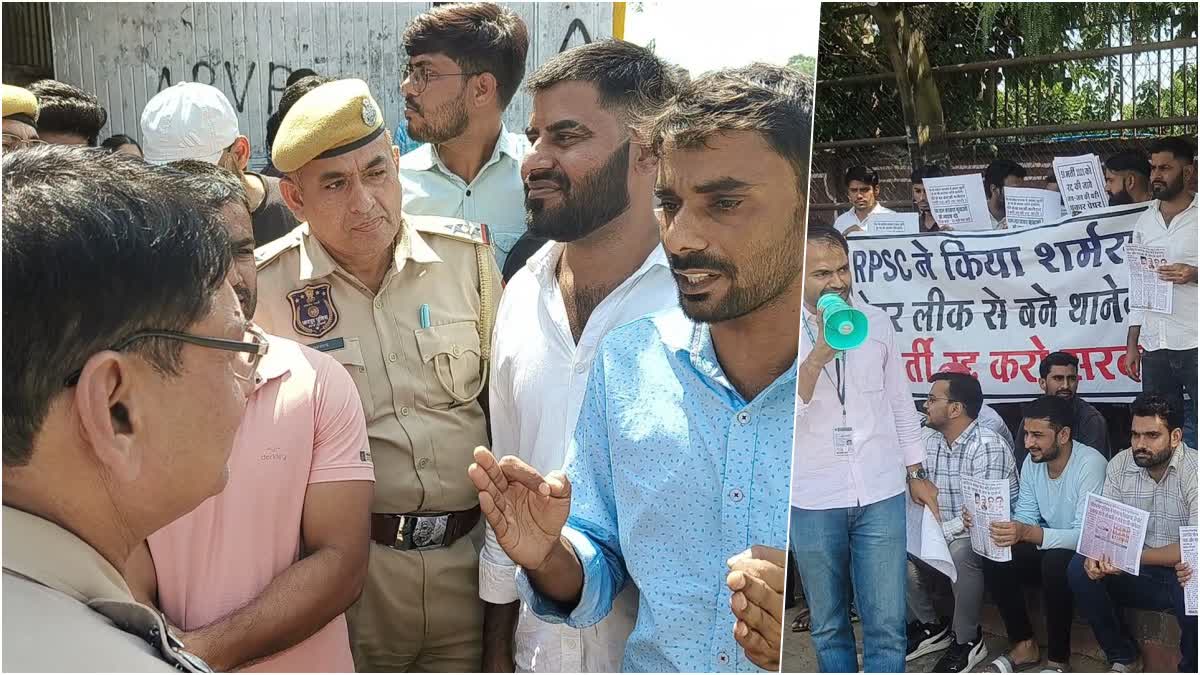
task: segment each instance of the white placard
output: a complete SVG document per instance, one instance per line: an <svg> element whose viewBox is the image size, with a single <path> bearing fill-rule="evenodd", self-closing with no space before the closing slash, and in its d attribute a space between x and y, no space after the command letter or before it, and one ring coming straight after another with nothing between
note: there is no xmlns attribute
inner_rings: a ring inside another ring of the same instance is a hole
<svg viewBox="0 0 1200 675"><path fill-rule="evenodd" d="M981 174L965 174L952 176L927 178L923 181L929 206L936 222L941 226L950 226L956 231L993 230L982 178Z"/></svg>
<svg viewBox="0 0 1200 675"><path fill-rule="evenodd" d="M1154 247L1135 244L1126 244L1124 254L1129 276L1129 290L1130 308L1141 309L1170 314L1172 312L1173 286L1171 282L1161 280L1158 275L1158 268L1167 264L1167 249L1163 247Z"/></svg>
<svg viewBox="0 0 1200 675"><path fill-rule="evenodd" d="M1009 229L1018 229L1056 222L1063 218L1063 206L1061 194L1053 191L1033 188L1006 187L1004 191L1006 210L1006 224Z"/></svg>
<svg viewBox="0 0 1200 675"><path fill-rule="evenodd" d="M905 499L906 506L907 552L921 560L945 575L953 582L957 579L956 569L940 524L928 507L914 503L906 492Z"/></svg>
<svg viewBox="0 0 1200 675"><path fill-rule="evenodd" d="M1100 209L1108 206L1108 197L1104 187L1104 173L1099 158L1092 154L1071 157L1054 157L1053 166L1064 203L1073 214Z"/></svg>
<svg viewBox="0 0 1200 675"><path fill-rule="evenodd" d="M865 223L868 234L919 234L919 221L920 215L916 213L895 213L880 213L869 216Z"/></svg>
<svg viewBox="0 0 1200 675"><path fill-rule="evenodd" d="M1099 561L1107 561L1114 566L1134 576L1139 575L1141 554L1148 528L1149 512L1094 493L1089 493L1086 498L1084 516L1077 552L1088 558Z"/></svg>
<svg viewBox="0 0 1200 675"><path fill-rule="evenodd" d="M960 479L966 508L971 517L972 525L970 532L972 548L977 554L997 562L1008 562L1012 560L1011 546L997 546L990 535L990 527L993 522L1011 522L1010 486L1009 481L1001 479L981 479L965 476Z"/></svg>
<svg viewBox="0 0 1200 675"><path fill-rule="evenodd" d="M1197 526L1180 526L1180 539L1181 559L1192 569L1192 575L1184 590L1185 604L1185 614L1197 616L1198 589L1200 589L1200 572L1197 568L1200 561L1197 544Z"/></svg>

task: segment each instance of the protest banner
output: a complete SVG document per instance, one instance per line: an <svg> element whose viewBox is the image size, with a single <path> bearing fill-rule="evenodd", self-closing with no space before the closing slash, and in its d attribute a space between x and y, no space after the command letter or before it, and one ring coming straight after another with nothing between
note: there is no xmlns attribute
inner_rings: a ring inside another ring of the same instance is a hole
<svg viewBox="0 0 1200 675"><path fill-rule="evenodd" d="M1099 158L1093 154L1071 157L1054 157L1053 167L1064 202L1073 215L1108 207L1108 197L1104 187L1104 173Z"/></svg>
<svg viewBox="0 0 1200 675"><path fill-rule="evenodd" d="M980 479L964 475L961 479L961 485L965 500L965 507L970 515L972 522L970 533L972 548L977 554L997 562L1007 562L1012 560L1011 546L997 546L990 536L990 527L993 522L1011 522L1010 486L1008 481L1003 479Z"/></svg>
<svg viewBox="0 0 1200 675"><path fill-rule="evenodd" d="M1180 526L1180 541L1181 559L1192 569L1192 576L1184 588L1185 604L1185 614L1197 616L1197 602L1200 589L1200 571L1197 566L1199 561L1197 542L1197 526Z"/></svg>
<svg viewBox="0 0 1200 675"><path fill-rule="evenodd" d="M949 226L957 231L992 230L991 218L981 175L973 173L960 175L930 178L926 178L923 182L929 206L936 222L943 227Z"/></svg>
<svg viewBox="0 0 1200 675"><path fill-rule="evenodd" d="M1149 512L1094 493L1089 493L1086 498L1080 538L1076 549L1078 553L1090 559L1109 562L1114 566L1135 576L1139 574L1141 555L1150 516Z"/></svg>
<svg viewBox="0 0 1200 675"><path fill-rule="evenodd" d="M915 503L906 496L906 549L908 553L923 561L946 576L953 582L957 580L957 572L940 524L928 507Z"/></svg>
<svg viewBox="0 0 1200 675"><path fill-rule="evenodd" d="M1012 229L1020 229L1060 221L1063 216L1063 205L1060 193L1048 190L1032 188L1008 187L1004 189L1007 228Z"/></svg>
<svg viewBox="0 0 1200 675"><path fill-rule="evenodd" d="M920 215L914 212L904 213L895 212L891 213L879 213L869 216L865 223L868 234L917 234L920 230L919 219Z"/></svg>
<svg viewBox="0 0 1200 675"><path fill-rule="evenodd" d="M1127 318L1129 312L1128 275L1122 251L1131 238L1134 224L1146 205L1111 207L1049 225L1013 231L929 233L856 237L850 241L854 300L875 305L890 317L911 391L920 399L928 393L928 378L947 362L960 362L977 375L988 401L1026 400L1037 394L1038 364L1049 352L1060 350L1075 354L1080 360L1079 375L1089 400L1128 401L1141 392L1141 384L1130 380L1125 362Z"/></svg>

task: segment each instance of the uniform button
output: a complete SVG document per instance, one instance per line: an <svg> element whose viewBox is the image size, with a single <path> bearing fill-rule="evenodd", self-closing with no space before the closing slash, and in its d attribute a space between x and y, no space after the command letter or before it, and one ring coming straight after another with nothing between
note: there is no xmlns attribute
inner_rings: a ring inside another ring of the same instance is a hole
<svg viewBox="0 0 1200 675"><path fill-rule="evenodd" d="M395 362L398 360L398 356L396 353L392 352L393 353L389 353L388 358L389 362Z"/></svg>
<svg viewBox="0 0 1200 675"><path fill-rule="evenodd" d="M736 503L742 501L744 494L739 488L735 488L729 492L729 496L732 501Z"/></svg>
<svg viewBox="0 0 1200 675"><path fill-rule="evenodd" d="M409 415L411 411L409 407L405 406L400 409L401 416L407 416Z"/></svg>
<svg viewBox="0 0 1200 675"><path fill-rule="evenodd" d="M746 411L743 411L737 414L737 420L740 424L745 425L749 424L751 419L750 413Z"/></svg>
<svg viewBox="0 0 1200 675"><path fill-rule="evenodd" d="M374 304L375 308L380 309L381 309L383 305L383 301L381 297L375 300Z"/></svg>
<svg viewBox="0 0 1200 675"><path fill-rule="evenodd" d="M724 665L729 663L729 657L727 653L722 651L717 654L717 659L718 663Z"/></svg>
<svg viewBox="0 0 1200 675"><path fill-rule="evenodd" d="M458 345L454 345L451 351L452 355L457 358L457 357L461 356L461 347Z"/></svg>
<svg viewBox="0 0 1200 675"><path fill-rule="evenodd" d="M417 464L417 469L424 469L429 463L429 458L421 458Z"/></svg>

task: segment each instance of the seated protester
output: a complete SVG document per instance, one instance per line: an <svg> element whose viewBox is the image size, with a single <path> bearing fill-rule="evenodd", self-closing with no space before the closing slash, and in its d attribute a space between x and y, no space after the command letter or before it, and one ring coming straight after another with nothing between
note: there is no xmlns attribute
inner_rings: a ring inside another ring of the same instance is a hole
<svg viewBox="0 0 1200 675"><path fill-rule="evenodd" d="M1106 460L1097 450L1072 438L1073 411L1070 404L1059 396L1045 395L1023 405L1023 446L1028 453L1020 470L1020 491L1011 522L992 522L989 535L997 546L1011 546L1012 562L998 562L982 559L986 587L999 610L1009 638L1009 651L991 663L992 672L1012 672L1040 664L1039 649L1024 601L1022 581L1040 581L1047 629L1048 653L1047 669L1063 673L1068 669L1073 600L1066 574L1078 540L1086 494L1101 491L1105 475ZM964 510L964 523L971 528L970 518Z"/></svg>
<svg viewBox="0 0 1200 675"><path fill-rule="evenodd" d="M1111 455L1107 422L1101 413L1093 406L1078 396L1079 379L1078 374L1079 359L1072 354L1064 352L1054 352L1047 355L1039 365L1039 378L1038 383L1044 395L1056 396L1068 402L1072 412L1072 419L1070 425L1072 438L1099 451L1108 460ZM1024 446L1017 450L1017 464L1022 466L1027 453ZM1018 428L1016 438L1023 438L1024 434L1023 422Z"/></svg>
<svg viewBox="0 0 1200 675"><path fill-rule="evenodd" d="M1143 393L1131 405L1132 420L1131 447L1117 454L1108 465L1102 495L1151 513L1137 576L1125 573L1109 563L1074 555L1067 576L1080 614L1087 619L1114 672L1131 672L1138 669L1138 646L1121 619L1121 610L1127 607L1154 610L1174 610L1182 634L1179 672L1197 672L1197 617L1186 615L1184 593L1174 568L1180 562L1179 527L1197 524L1197 451L1183 442L1183 412L1174 399Z"/></svg>
<svg viewBox="0 0 1200 675"><path fill-rule="evenodd" d="M1007 443L1011 451L1016 448L1014 437L1006 422L991 406L983 403L976 421L982 426L994 432ZM939 368L938 373L957 373L974 376L969 367L960 362L952 361L943 365ZM933 383L933 375L929 381Z"/></svg>
<svg viewBox="0 0 1200 675"><path fill-rule="evenodd" d="M913 205L919 215L919 232L928 232L949 231L951 227L941 227L935 220L929 205L923 182L925 178L935 178L947 175L945 170L937 165L925 165L918 168L911 173L910 177Z"/></svg>
<svg viewBox="0 0 1200 675"><path fill-rule="evenodd" d="M866 231L866 219L877 213L892 213L893 211L879 204L878 199L880 189L878 172L863 166L854 166L847 171L845 177L848 196L852 208L839 216L834 223L834 227L843 234Z"/></svg>
<svg viewBox="0 0 1200 675"><path fill-rule="evenodd" d="M984 187L993 230L1007 229L1004 189L1008 187L1021 187L1027 174L1025 169L1019 164L1009 159L997 159L989 164L983 174Z"/></svg>
<svg viewBox="0 0 1200 675"><path fill-rule="evenodd" d="M954 615L951 627L936 615L933 593L937 585L948 581L945 575L910 555L907 595L911 621L908 627L908 648L906 662L939 650L948 649L935 665L932 672L969 672L988 656L980 624L984 590L981 556L974 552L961 514L965 503L961 481L963 477L1009 481L1011 504L1017 501L1018 481L1011 449L1000 437L976 422L984 400L980 384L974 376L958 373L940 373L935 376L925 405L928 416L926 442L926 464L938 491L939 515L957 573L957 580L951 583L954 600Z"/></svg>
<svg viewBox="0 0 1200 675"><path fill-rule="evenodd" d="M32 83L28 89L37 98L39 109L37 120L38 137L45 143L97 147L100 131L107 121L107 113L95 96L73 86L50 79L45 79Z"/></svg>

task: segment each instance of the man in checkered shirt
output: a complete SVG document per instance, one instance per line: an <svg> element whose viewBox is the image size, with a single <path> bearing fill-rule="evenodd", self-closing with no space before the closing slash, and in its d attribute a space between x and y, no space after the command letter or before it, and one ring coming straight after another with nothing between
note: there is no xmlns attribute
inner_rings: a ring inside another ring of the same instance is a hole
<svg viewBox="0 0 1200 675"><path fill-rule="evenodd" d="M933 601L937 586L949 583L949 579L922 561L910 556L907 595L910 617L907 661L939 650L947 650L934 667L932 672L969 672L987 656L979 621L984 597L984 580L980 556L974 552L961 516L966 497L960 484L963 477L1008 480L1010 492L1010 506L1017 502L1018 482L1014 457L1010 445L997 434L977 422L983 403L983 394L978 380L969 374L942 372L934 375L925 406L928 417L925 430L926 465L938 490L939 514L957 572L957 580L951 584L954 601L954 614L951 626L937 616Z"/></svg>
<svg viewBox="0 0 1200 675"><path fill-rule="evenodd" d="M1103 495L1149 512L1150 516L1140 563L1140 574L1132 577L1105 561L1095 561L1076 554L1067 573L1080 613L1088 620L1115 673L1139 670L1137 644L1120 618L1125 607L1153 610L1174 610L1182 633L1179 672L1197 672L1197 617L1185 614L1184 588L1177 582L1174 566L1180 562L1179 527L1197 524L1197 451L1183 443L1184 413L1179 403L1159 395L1143 394L1132 403L1131 447L1118 454L1108 465Z"/></svg>

